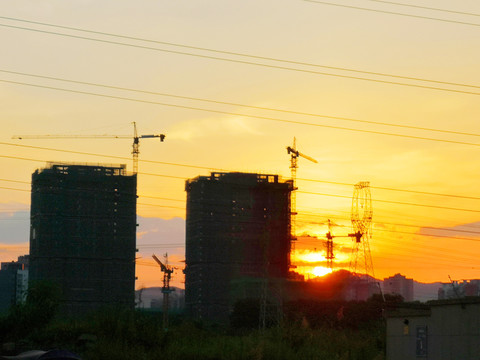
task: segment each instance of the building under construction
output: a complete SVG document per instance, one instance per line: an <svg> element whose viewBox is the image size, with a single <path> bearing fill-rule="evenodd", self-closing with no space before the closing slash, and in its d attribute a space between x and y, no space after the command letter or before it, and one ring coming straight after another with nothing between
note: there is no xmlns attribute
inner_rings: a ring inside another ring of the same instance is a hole
<svg viewBox="0 0 480 360"><path fill-rule="evenodd" d="M191 315L196 318L223 321L227 320L236 300L250 298L261 298L266 279L282 281L286 279L289 271L290 235L290 195L293 188L291 181L281 182L278 175L269 175L245 173L226 173L214 172L209 176L202 176L186 181L187 203L186 226L186 267L185 274L186 306Z"/></svg>
<svg viewBox="0 0 480 360"><path fill-rule="evenodd" d="M107 305L122 305L134 308L136 233L136 175L127 174L125 165L111 166L103 166L64 164L55 163L34 172L32 176L30 250L30 282L41 280L56 284L61 294L62 310L69 314L79 314Z"/></svg>

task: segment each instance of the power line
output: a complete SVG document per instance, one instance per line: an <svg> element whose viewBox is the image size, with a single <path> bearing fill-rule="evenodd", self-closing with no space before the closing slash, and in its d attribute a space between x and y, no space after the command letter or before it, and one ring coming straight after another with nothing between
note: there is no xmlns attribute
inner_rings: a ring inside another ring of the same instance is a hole
<svg viewBox="0 0 480 360"><path fill-rule="evenodd" d="M187 208L183 207L170 206L154 204L142 203L137 202L136 204L138 205L147 206L152 206L165 208L169 208L185 210ZM29 188L28 190L24 189L13 188L5 187L1 187L0 185L0 189L5 190L19 191L26 192L31 192L31 190ZM160 199L164 200L179 201L179 200L163 198L159 198L146 196L142 196L142 197L149 198Z"/></svg>
<svg viewBox="0 0 480 360"><path fill-rule="evenodd" d="M0 68L0 72L11 74L38 78L78 84L111 89L134 92L138 93L176 98L181 99L198 101L217 104L248 108L260 110L264 110L299 115L325 118L346 121L364 123L368 124L386 126L410 129L436 132L459 135L474 136L480 137L480 134L474 133L431 128L416 126L400 124L373 121L369 120L351 118L320 114L296 111L290 110L256 106L236 103L181 95L137 89L82 81L34 74L6 70Z"/></svg>
<svg viewBox="0 0 480 360"><path fill-rule="evenodd" d="M480 210L460 208L447 207L435 205L412 203L395 201L387 200L376 199L372 199L373 201L386 203L390 203L394 204L415 206L420 207L435 208L439 209L460 211L480 213ZM314 195L327 196L351 199L351 196L347 196L335 194L329 194L312 192L298 191L300 193L310 194ZM154 204L138 203L138 205L155 206L163 207L168 208L172 208L185 210L185 208L172 206L162 206ZM0 187L0 189L27 191L29 192L31 190L16 189L14 188ZM0 155L1 158L6 156ZM38 159L33 161L39 161Z"/></svg>
<svg viewBox="0 0 480 360"><path fill-rule="evenodd" d="M480 14L479 14L468 12L457 11L448 9L444 9L429 7L417 5L409 4L402 3L389 1L379 0L367 0L372 2L383 3L401 6L408 7L423 9L436 11L450 13L463 15L474 16L480 16Z"/></svg>
<svg viewBox="0 0 480 360"><path fill-rule="evenodd" d="M62 149L58 149L43 147L28 145L7 143L5 142L0 142L0 145L12 146L19 147L51 151L68 153L80 155L84 155L100 157L112 158L122 160L131 160L131 158L119 156L103 154L85 152L69 150ZM177 166L190 168L194 168L206 170L222 171L224 170L209 167L192 165L190 164L185 164L166 162L150 160L140 159L138 161L157 164L164 165ZM48 162L45 160L36 159L21 157L4 155L0 155L0 157L32 161L41 162ZM166 175L153 174L139 173L145 175L151 175L177 178L182 179L186 179L183 177L181 177Z"/></svg>
<svg viewBox="0 0 480 360"><path fill-rule="evenodd" d="M414 235L418 236L437 237L442 237L450 239L458 239L463 240L478 241L478 239L465 238L461 237L456 237L440 235L425 234L421 234L409 232L393 230L381 229L377 229L377 230L390 232L393 233L401 233ZM172 208L178 208L183 210L184 208L175 207L170 207ZM144 204L146 205L150 205L155 206L154 204ZM407 225L405 224L394 224L397 225ZM434 228L432 229L441 230L438 228ZM171 206L160 206L163 207L169 207ZM148 245L152 245L154 244L150 244ZM475 232L478 233L480 232ZM183 244L178 244L181 245Z"/></svg>
<svg viewBox="0 0 480 360"><path fill-rule="evenodd" d="M5 179L0 179L0 181L9 182L19 183L30 184L30 182L24 181L15 180Z"/></svg>
<svg viewBox="0 0 480 360"><path fill-rule="evenodd" d="M125 39L170 46L209 52L255 59L259 60L263 60L313 67L323 68L371 75L389 77L410 80L465 87L480 88L480 86L476 85L461 83L449 82L410 76L406 76L395 74L382 73L342 67L332 66L293 60L282 59L271 57L248 54L242 53L209 48L162 41L124 35L97 31L92 30L46 23L16 18L0 16L0 19L15 21L51 27L77 31L82 32L105 36L115 37ZM191 56L195 54L187 54Z"/></svg>
<svg viewBox="0 0 480 360"><path fill-rule="evenodd" d="M327 218L338 220L346 220L350 223L350 216L351 212L349 211L336 210L316 207L314 208L310 208L302 207L298 217L301 219L317 219L321 217L326 219L320 221L306 220L300 220L301 223L321 225L326 225L328 222ZM428 219L424 221L429 222L433 221L436 223L442 223L444 224L451 223L451 228L455 228L459 226L457 222L452 222L451 218L448 219L435 217L430 217L419 215L412 216L410 217L403 214L395 216L388 216L382 215L387 211L383 210L381 216L375 216L375 220L374 223L379 224L394 224L383 219L393 219L397 220L399 217L407 219L414 218L416 222L421 218ZM404 224L397 223L398 226L411 226L420 228L429 226L412 223L408 224ZM476 229L480 229L480 226L476 226L472 224L461 224L462 228ZM341 224L335 224L335 226L342 227L349 227ZM321 216L317 214L322 211L325 215ZM376 220L380 218L381 220Z"/></svg>
<svg viewBox="0 0 480 360"><path fill-rule="evenodd" d="M355 6L340 4L322 1L316 0L302 0L307 2L333 6L353 9L387 14L396 15L407 17L417 18L444 22L458 24L480 27L480 24L461 21L451 20L439 18L425 16L409 14L383 10L368 8L359 7Z"/></svg>
<svg viewBox="0 0 480 360"><path fill-rule="evenodd" d="M443 252L431 253L425 253L419 254L411 250L419 250L414 248L410 250L402 245L400 246L391 245L383 247L377 252L382 255L390 254L391 255L395 255L399 257L405 257L408 253L408 259L412 253L417 257L421 259L430 259L436 261L433 263L452 262L476 262L479 258L464 256L464 254L452 255L452 253L448 253L447 251ZM446 252L449 255L448 257L444 256Z"/></svg>
<svg viewBox="0 0 480 360"><path fill-rule="evenodd" d="M394 223L395 222L378 221L374 220L373 223L375 225L390 225L404 227L418 228L422 229L438 231L446 231L458 233L464 233L480 235L480 231L466 230L460 229L439 227L429 226L418 224ZM325 217L322 215L318 215L314 213L299 210L299 215L302 219L304 214L313 214L304 217ZM335 217L329 216L330 219L341 220L350 222L350 218L342 217ZM437 236L430 234L419 234L415 233L415 234L425 236ZM310 223L313 224L317 224L316 222L304 221L300 220L300 222ZM323 221L323 225L327 225L328 221Z"/></svg>
<svg viewBox="0 0 480 360"><path fill-rule="evenodd" d="M383 190L403 192L418 194L424 195L441 196L458 198L474 200L480 200L480 197L461 195L449 194L443 193L439 193L420 191L404 189L397 189L388 187L370 186L370 188L374 189ZM324 183L338 185L354 187L354 184L338 182L321 180L313 179L298 178L297 180Z"/></svg>
<svg viewBox="0 0 480 360"><path fill-rule="evenodd" d="M402 205L407 205L421 207L433 208L449 210L462 211L478 213L480 213L480 210L471 209L457 208L449 207L434 205L423 204L403 202L387 200L376 199L372 199L372 201L387 203ZM352 199L351 198L351 196L347 196L334 194L329 194L312 192L300 191L296 190L300 193L302 193L314 195L327 196Z"/></svg>
<svg viewBox="0 0 480 360"><path fill-rule="evenodd" d="M418 228L423 229L443 231L449 231L459 233L474 234L478 236L480 233L479 231L474 231L458 229L440 228L438 227L426 226L418 224L411 224L393 223L378 221L373 221L374 225L392 225L396 226ZM452 236L447 235L435 234L422 233L412 232L407 232L398 230L384 229L375 227L375 231L380 231L393 233L397 233L408 234L425 237L437 237L457 239L479 242L480 239L476 238L472 238ZM333 219L338 220L350 221L350 219L338 217ZM315 222L304 221L305 223L309 223L316 224ZM300 215L304 212L300 211ZM318 215L319 217L323 217L322 215Z"/></svg>
<svg viewBox="0 0 480 360"><path fill-rule="evenodd" d="M0 189L5 190L11 190L18 191L27 192L31 192L31 191L29 188L28 190L24 189L13 188L5 187L0 187Z"/></svg>
<svg viewBox="0 0 480 360"><path fill-rule="evenodd" d="M77 151L36 146L20 144L15 144L3 142L0 142L0 145L19 147L50 151L70 153L84 155L119 159L124 160L128 160L131 158L111 155ZM438 193L426 192L404 189L399 189L388 187L372 187L372 188L392 191L405 192L428 195L453 197L476 200L480 200L480 197L467 196L452 194ZM140 161L157 164L201 169L203 170L222 171L233 171L226 169L217 169L212 167L192 165L193 164L185 164L148 160L140 159ZM332 184L346 186L353 186L353 184L313 179L305 179L301 178L297 180ZM180 179L184 180L188 178L185 177L181 177L170 175L146 173L139 173L142 175L147 175ZM40 162L47 162L44 160L21 157L17 157L5 155L0 155L0 157L17 159ZM320 193L313 193L301 191L297 191L300 193L324 195ZM339 196L340 197L351 198L347 196Z"/></svg>
<svg viewBox="0 0 480 360"><path fill-rule="evenodd" d="M182 210L186 210L186 208L184 207L169 206L163 205L154 204L142 203L137 203L137 205L150 206L166 208L178 209Z"/></svg>
<svg viewBox="0 0 480 360"><path fill-rule="evenodd" d="M185 199L176 199L160 197L152 196L142 195L138 195L139 198L147 198L161 200L173 201L180 202L185 202ZM181 208L184 209L186 208Z"/></svg>
<svg viewBox="0 0 480 360"><path fill-rule="evenodd" d="M22 27L4 24L0 24L0 26L17 29L67 37L130 47L163 52L196 57L214 60L218 60L230 62L264 67L312 74L367 81L392 85L396 85L435 90L474 95L480 95L480 93L465 90L451 89L433 86L407 83L349 75L336 74L312 70L289 67L255 62L251 61L241 60L208 55L204 55L173 50L163 49L108 40L93 38L82 36L42 30ZM390 75L393 77L443 84L449 84L457 86L464 86L478 88L478 85L473 85L454 83L410 77L405 77L397 75ZM345 68L343 71L347 71L369 73L367 72L350 69ZM373 75L390 76L385 74L370 72ZM328 66L316 65L323 67Z"/></svg>
<svg viewBox="0 0 480 360"><path fill-rule="evenodd" d="M428 243L418 243L406 242L403 240L398 240L393 237L388 239L384 238L376 238L375 245L381 248L389 247L392 246L392 248L399 248L408 252L412 251L416 253L420 253L424 255L432 255L434 251L437 254L441 254L454 255L457 257L462 257L471 261L474 260L478 260L478 256L474 253L470 252L466 254L465 251L457 251L456 248L452 249L448 247L443 247L433 246ZM393 241L396 244L392 244Z"/></svg>
<svg viewBox="0 0 480 360"><path fill-rule="evenodd" d="M277 118L253 115L232 112L209 109L168 103L144 100L125 97L102 94L84 91L75 90L28 83L5 80L0 78L1 82L47 89L95 96L120 100L130 101L164 106L213 113L253 118L270 121L280 122L290 124L320 127L340 130L344 130L356 132L390 136L419 140L423 140L463 145L475 146L480 147L480 144L460 141L434 138L425 137L410 135L369 130L322 124L296 121Z"/></svg>
<svg viewBox="0 0 480 360"><path fill-rule="evenodd" d="M383 237L379 237L381 238L375 242L377 248L379 248L381 253L386 253L385 248L395 248L400 249L408 252L409 244L402 241L400 245L401 246L390 243L397 240L394 238L388 238L388 242L382 241ZM421 234L403 231L399 231L386 229L377 229L383 232L407 234L418 236L426 237L433 238L431 237L440 238L453 239L473 241L478 242L480 239L447 236L443 235L435 235ZM449 258L452 258L452 250L447 248L440 248L429 245L423 244L422 248L426 248L436 251L440 253L447 253L450 255ZM457 252L457 255L453 255L458 259L471 261L475 261L475 257L465 257L465 254ZM438 259L438 256L429 253L422 255L424 259L426 255ZM414 250L419 250L418 244L414 247L410 244L410 248ZM344 249L340 251L344 253L350 249L345 249L345 245L340 247ZM323 241L323 238L319 237L315 239L318 241ZM303 241L299 239L299 243L303 243Z"/></svg>

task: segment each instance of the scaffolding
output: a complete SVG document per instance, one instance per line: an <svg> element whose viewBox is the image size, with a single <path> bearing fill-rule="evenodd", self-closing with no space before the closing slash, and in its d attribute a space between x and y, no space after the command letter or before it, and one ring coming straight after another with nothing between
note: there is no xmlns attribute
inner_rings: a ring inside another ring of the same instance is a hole
<svg viewBox="0 0 480 360"><path fill-rule="evenodd" d="M65 311L72 314L82 313L108 304L115 305L121 304L133 308L134 302L136 235L136 175L127 175L125 165L109 166L49 163L46 168L36 170L32 176L30 254L30 280L47 280L55 283L59 286L63 296L62 305Z"/></svg>
<svg viewBox="0 0 480 360"><path fill-rule="evenodd" d="M278 175L212 172L210 176L197 177L186 182L187 200L186 241L186 306L194 317L221 320L226 321L235 301L245 298L261 297L265 269L264 244L263 234L268 233L271 239L268 245L268 278L287 278L289 269L290 235L290 193L292 189L291 182L282 182ZM250 283L248 293L240 294L234 287L240 279L258 279Z"/></svg>

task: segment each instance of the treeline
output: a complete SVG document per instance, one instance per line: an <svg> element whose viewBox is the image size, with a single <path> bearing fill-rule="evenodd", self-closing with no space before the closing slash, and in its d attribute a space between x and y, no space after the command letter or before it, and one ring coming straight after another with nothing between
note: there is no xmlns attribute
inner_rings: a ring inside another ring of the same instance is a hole
<svg viewBox="0 0 480 360"><path fill-rule="evenodd" d="M0 342L2 346L1 355L15 355L22 351L37 349L47 350L55 348L66 349L80 355L85 360L108 359L193 359L197 360L232 359L306 359L347 360L384 360L385 328L382 312L386 305L381 297L375 296L365 302L315 301L298 301L284 304L282 322L265 329L259 329L259 301L252 299L237 303L232 314L230 326L226 326L190 321L181 315L171 316L168 332L162 327L162 314L158 312L134 311L118 308L103 309L81 318L67 319L59 317L57 312L59 301L55 288L46 284L40 284L30 289L26 303L12 307L7 315L0 319ZM399 302L401 298L387 297L387 305L392 306Z"/></svg>

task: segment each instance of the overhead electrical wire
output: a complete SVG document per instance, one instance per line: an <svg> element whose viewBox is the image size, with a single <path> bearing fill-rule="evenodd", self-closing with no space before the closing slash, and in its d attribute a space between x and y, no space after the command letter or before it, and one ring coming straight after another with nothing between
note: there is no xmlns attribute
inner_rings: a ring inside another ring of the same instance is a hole
<svg viewBox="0 0 480 360"><path fill-rule="evenodd" d="M453 233L453 235L463 234L468 237L478 239L472 241L479 241L480 236L478 231L479 227L478 226L460 225L454 225L450 228L446 227L433 226L428 223L404 223L387 221L382 219L383 217L376 216L373 220L373 230L382 227L387 230L392 230L393 233L396 228L402 229L407 228L417 229L416 232L419 236L428 237L435 236L437 232L440 234L444 234ZM308 215L312 214L302 210L299 211L298 220L299 227L308 233L310 230L312 225L318 228L318 226L323 226L325 229L328 222L322 219L328 219L332 220L336 223L334 228L336 228L335 232L347 233L351 233L352 226L350 223L350 217L340 216L323 215L322 213L314 213L314 215ZM397 219L402 217L400 215ZM430 233L432 230L434 233Z"/></svg>
<svg viewBox="0 0 480 360"><path fill-rule="evenodd" d="M431 268L431 265L436 265L440 268L465 268L472 269L473 267L465 264L465 260L461 261L457 260L450 260L447 258L438 259L430 258L433 260L427 261L423 256L419 254L420 255L413 254L408 257L418 259L421 263L425 264L429 264L428 268ZM400 257L398 253L385 251L375 256L376 259L392 259L397 260L400 258L405 257L405 255L401 256Z"/></svg>
<svg viewBox="0 0 480 360"><path fill-rule="evenodd" d="M328 225L328 219L335 220L341 220L350 219L351 213L350 211L334 210L330 208L322 208L318 207L312 208L308 208L302 205L302 210L298 215L299 219L310 219L310 224L324 225ZM415 222L403 225L407 226L411 225L418 228L425 226L424 224L417 224L416 222L421 218L425 219L425 223L439 223L446 224L451 223L451 228L455 228L459 226L457 221L452 222L451 218L448 219L421 215L409 216L403 213L393 216L386 216L385 213L387 212L384 208L380 216L376 215L374 218L374 223L393 224L390 220L384 220L387 219L392 219L397 220L401 217L407 220L414 220ZM475 229L480 229L480 221L479 225L467 224L460 225L464 228ZM333 222L332 227L346 227L345 225ZM319 213L325 214L320 217ZM403 224L395 223L400 226ZM316 220L320 218L322 220ZM302 223L302 220L298 221Z"/></svg>
<svg viewBox="0 0 480 360"><path fill-rule="evenodd" d="M169 206L165 205L152 204L144 203L137 203L137 205L148 206L160 207L165 208L170 208L175 209L186 210L186 208L184 207Z"/></svg>
<svg viewBox="0 0 480 360"><path fill-rule="evenodd" d="M11 143L4 142L0 142L0 145L19 147L50 151L70 153L84 155L111 158L125 160L131 160L131 158L112 155L84 152L62 149L57 149L53 148ZM411 192L419 194L442 196L449 196L476 200L480 200L480 197L466 196L461 195L426 192L404 189L398 189L387 187L373 187L375 188L384 190L404 192ZM139 159L140 162L152 163L164 165L175 166L217 171L232 171L227 169L216 169L211 167L167 162ZM296 180L313 181L311 182L327 183L346 186L353 186L353 184L312 179L302 179L300 178ZM17 159L40 162L46 162L45 160L5 155L1 154L0 157ZM169 175L145 173L140 173L138 174L183 179L187 180L187 177L181 177ZM322 193L314 193L302 191L296 191L299 193L322 195ZM352 198L348 196L342 196L338 195L339 197Z"/></svg>
<svg viewBox="0 0 480 360"><path fill-rule="evenodd" d="M0 181L9 182L19 183L30 184L30 182L17 180L5 179L0 179Z"/></svg>
<svg viewBox="0 0 480 360"><path fill-rule="evenodd" d="M8 143L4 142L0 142L0 145L20 147L42 150L68 153L80 155L84 155L117 159L122 160L126 160L130 161L133 159L130 157L126 157L94 153L77 151L62 149L58 149L43 147L29 145ZM221 171L223 170L204 166L199 166L195 165L166 162L151 160L139 159L140 162L151 163L163 165L177 166L182 167L193 168L205 170L212 170ZM44 160L36 159L20 157L4 155L0 155L0 157L16 159L33 161L42 162L47 162ZM176 178L185 179L184 177L179 177L175 176L154 174L154 175L159 176L172 177Z"/></svg>
<svg viewBox="0 0 480 360"><path fill-rule="evenodd" d="M390 236L387 241L384 237L375 237L372 242L372 247L378 252L382 253L387 249L400 249L407 253L417 252L425 250L428 250L428 253L424 253L425 256L434 257L443 256L446 254L450 256L454 255L455 258L463 260L475 261L479 258L472 254L465 254L465 252L456 251L452 251L452 249L444 247L433 246L429 244L412 244L404 241L400 241ZM334 244L334 249L337 252L347 253L351 251L351 246L345 246L345 243L338 243L338 238ZM326 239L316 239L317 245L316 250L318 246L322 247L326 247ZM297 247L309 246L313 247L313 245L306 244L302 237L297 242ZM302 249L310 251L309 249Z"/></svg>
<svg viewBox="0 0 480 360"><path fill-rule="evenodd" d="M435 90L474 95L480 95L480 93L471 91L445 88L440 87L409 83L404 83L395 81L378 79L356 76L341 74L336 74L306 69L295 68L291 67L261 63L250 61L219 57L215 56L198 54L172 50L156 48L148 46L138 45L103 39L91 38L84 36L75 35L29 28L10 25L0 23L0 26L5 27L42 33L80 39L111 44L143 49L196 57L242 64L248 65L252 65L283 70L342 78L367 81L392 85L396 85ZM417 78L413 77L403 77L399 75L390 75L371 72L371 75L386 76L409 79L419 81L443 84L447 84L457 86L463 86L475 88L480 86L474 85L455 83ZM344 68L344 71L364 72L351 69ZM317 65L317 67L326 67L328 66ZM279 60L285 62L290 61Z"/></svg>
<svg viewBox="0 0 480 360"><path fill-rule="evenodd" d="M449 134L480 137L479 133L464 132L449 130L424 127L410 125L391 123L382 122L360 119L320 114L283 109L274 108L249 105L236 103L188 96L159 92L124 87L102 84L55 77L0 69L0 72L17 75L32 77L70 83L110 89L126 91L152 95L204 102L216 104L225 105L248 108L259 110L264 110L290 114L316 117L369 124L417 130L437 132Z"/></svg>
<svg viewBox="0 0 480 360"><path fill-rule="evenodd" d="M438 235L423 234L400 231L396 231L384 229L379 229L377 230L384 231L385 231L393 233L400 233L409 234L417 236L422 236L433 237L437 238L438 237L442 237L450 239L470 240L477 241L479 240L477 239L457 237ZM159 244L159 246L158 246L151 244L147 244L144 246L142 244L142 247L165 247L167 245L163 244ZM183 247L183 244L177 244L180 246L174 246L177 247ZM155 205L153 204L147 204L150 205ZM178 207L174 207L172 208L176 208ZM168 245L172 245L174 244L170 244Z"/></svg>
<svg viewBox="0 0 480 360"><path fill-rule="evenodd" d="M30 191L32 190L28 189L29 190L25 189L12 188L6 187L0 187L0 189L5 190L12 190L17 191L28 192L32 192Z"/></svg>
<svg viewBox="0 0 480 360"><path fill-rule="evenodd" d="M480 17L480 14L469 12L465 12L448 9L435 8L431 7L424 6L411 4L402 3L389 1L381 0L366 0L372 2L389 4L394 5L406 7L417 8L426 10L430 10L449 13L464 15Z"/></svg>
<svg viewBox="0 0 480 360"><path fill-rule="evenodd" d="M378 250L392 249L401 250L400 254L409 253L422 253L422 255L436 257L448 255L458 259L472 261L477 261L478 257L471 253L459 252L449 248L445 247L440 248L429 244L427 246L423 246L423 244L418 244L396 241L392 244L389 239L381 238L371 242L377 253L381 252Z"/></svg>
<svg viewBox="0 0 480 360"><path fill-rule="evenodd" d="M465 253L465 251L457 251L453 249L445 247L432 246L431 244L423 244L413 243L402 241L396 239L392 239L379 238L377 237L372 243L376 249L382 248L382 249L391 247L393 249L398 249L403 250L408 253L415 252L420 252L426 255L441 256L449 255L453 255L458 258L468 259L470 261L477 261L478 257L473 253Z"/></svg>
<svg viewBox="0 0 480 360"><path fill-rule="evenodd" d="M301 0L306 2L319 4L340 7L358 10L395 15L422 19L431 20L449 23L465 25L480 27L480 23L474 23L462 21L452 20L427 16L409 14L391 11L377 9L367 8L356 6L349 5L316 0Z"/></svg>
<svg viewBox="0 0 480 360"><path fill-rule="evenodd" d="M450 210L459 211L480 213L480 210L460 208L448 207L436 205L423 204L404 202L395 201L378 199L372 199L372 201L402 205L407 205L420 207L435 208L445 210ZM351 199L351 196L342 195L336 194L329 194L313 192L298 191L301 193L309 194L313 195L326 196ZM180 209L184 210L185 208L178 207L172 206L163 206L152 204L138 203L138 205L155 206ZM16 189L14 188L0 187L0 189L14 190L25 191L29 192L31 190ZM0 157L4 157L1 154Z"/></svg>
<svg viewBox="0 0 480 360"><path fill-rule="evenodd" d="M480 239L471 238L454 236L442 235L434 235L422 234L404 231L396 230L390 230L378 228L379 229L375 229L375 231L387 232L391 233L402 234L412 235L425 237L438 238L445 238L449 239L462 240L478 242L480 241Z"/></svg>
<svg viewBox="0 0 480 360"><path fill-rule="evenodd" d="M390 188L389 190L391 190Z"/></svg>
<svg viewBox="0 0 480 360"><path fill-rule="evenodd" d="M471 257L467 257L460 255L453 255L450 253L448 257L442 252L437 253L415 254L412 250L416 249L410 249L404 248L400 245L401 246L396 246L382 247L380 251L377 252L380 256L389 254L397 257L397 259L401 257L405 257L408 255L412 255L412 251L414 256L409 256L409 258L416 257L425 260L429 259L431 262L433 259L435 264L446 263L459 263L465 264L465 262L472 262L477 263L478 259ZM397 251L402 250L404 251Z"/></svg>
<svg viewBox="0 0 480 360"><path fill-rule="evenodd" d="M389 222L380 220L380 221L374 219L372 222L375 225L387 225L403 227L407 227L438 231L448 231L452 232L461 233L476 234L480 238L480 231L469 230L450 228L429 226L420 224L412 224ZM304 222L309 223L314 223L307 221L300 220L300 219L312 217L320 217L324 218L326 216L320 215L316 215L319 213L315 213L303 211L299 211L298 217L301 218L297 221L300 223ZM350 222L350 218L339 216L330 216L330 219L347 221ZM328 225L328 220L322 221L322 225ZM432 236L436 236L431 234L417 234L419 235ZM305 214L307 216L301 216Z"/></svg>
<svg viewBox="0 0 480 360"><path fill-rule="evenodd" d="M408 205L420 207L435 208L448 210L463 211L469 212L480 213L480 210L449 207L436 205L421 204L415 203L404 202L387 200L377 199L372 199L372 201L402 205ZM341 195L335 194L331 194L312 192L302 191L298 191L298 193L311 194L311 195L328 196L342 198L346 198L351 199L351 196Z"/></svg>
<svg viewBox="0 0 480 360"><path fill-rule="evenodd" d="M377 229L385 232L396 233L409 234L417 236L427 237L455 239L462 240L476 241L480 241L480 239L467 238L454 236L438 235L439 234L432 235L434 234L425 234L408 232L402 231L383 229ZM185 208L166 206L159 205L153 204L145 204L148 205L162 207L173 208L185 210ZM437 230L446 230L448 229L434 228ZM136 204L139 205L143 205L140 203ZM378 221L374 223L378 224ZM398 224L401 225L405 225L403 224ZM29 219L24 219L27 220ZM334 236L337 237L339 236Z"/></svg>
<svg viewBox="0 0 480 360"><path fill-rule="evenodd" d="M429 226L399 223L394 223L374 221L375 225L391 225L409 227L417 227L425 229L442 231L463 232L463 233L480 234L480 231L473 231L458 229L453 229L434 227ZM404 233L411 234L420 236L431 237L439 237L452 238L466 240L480 241L478 240L460 237L454 237L442 235L434 234L423 234L419 233L401 232ZM137 205L141 205L156 206L170 208L185 210L185 207L166 206L162 205L137 203ZM163 200L178 201L182 202L186 200L156 197L152 197L139 195L139 197L143 197L159 199ZM0 187L0 189L4 189L22 191L31 191L29 190L17 189ZM388 231L394 233L399 231L384 229L380 229L380 231ZM334 218L338 220L340 219L349 221L351 219L336 217L338 218ZM304 215L306 212L302 211L300 215ZM303 221L298 221L301 223L306 223ZM312 223L314 222L305 222L307 223ZM326 221L323 223L327 223Z"/></svg>
<svg viewBox="0 0 480 360"><path fill-rule="evenodd" d="M439 235L421 234L405 232L402 233L405 233L410 234L418 236L436 237L452 238L456 239L469 240L473 240L468 238L455 237ZM398 231L390 231L393 233L398 233ZM155 204L144 204L153 206ZM182 208L180 209L184 210L184 208ZM176 207L174 208L178 208L180 207ZM173 200L171 199L170 199L168 200ZM5 180L4 178L3 180ZM177 200L176 198L175 200Z"/></svg>
<svg viewBox="0 0 480 360"><path fill-rule="evenodd" d="M152 196L143 195L139 194L138 197L143 198L155 199L160 200L174 201L179 202L185 202L185 199L178 199L168 198ZM185 209L184 207L183 209Z"/></svg>
<svg viewBox="0 0 480 360"><path fill-rule="evenodd" d="M344 71L379 76L426 82L465 87L480 88L480 86L471 84L460 83L429 79L412 76L408 76L378 72L368 71L343 67L332 66L306 62L256 55L242 53L189 45L143 38L92 30L74 27L65 26L17 18L0 16L0 19L27 23L76 31L88 33L105 36L121 38L125 39L170 46L209 52L255 59L260 60L264 60L290 64Z"/></svg>
<svg viewBox="0 0 480 360"><path fill-rule="evenodd" d="M369 185L371 189L394 191L405 192L417 194L437 196L443 196L450 197L467 199L476 200L480 200L480 197L463 195L440 193L429 192L412 190L404 189L397 189L389 187L382 187ZM297 178L297 180L323 183L337 185L348 186L352 187L354 184L338 182L322 180L315 179Z"/></svg>
<svg viewBox="0 0 480 360"><path fill-rule="evenodd" d="M438 260L438 256L443 256L444 254L448 254L450 259L457 261L475 261L476 258L473 255L469 256L462 252L456 251L456 255L451 249L444 247L433 246L428 243L417 244L413 245L390 237L386 240L382 237L378 238L377 235L375 242L371 243L372 246L378 250L381 254L388 253L400 255L406 252L410 253L409 249L418 251L421 249L428 249L428 252L420 257L424 258L429 257ZM333 237L337 239L337 241L334 247L339 251L346 254L352 250L350 248L338 243L339 238L343 237L335 236L335 232ZM444 236L438 236L448 239L456 239L474 241L478 242L480 239L465 238ZM425 235L416 233L404 232L399 232L403 234L411 234L417 236L437 237L430 235ZM326 241L320 237L316 238L311 238L319 242L324 242L317 245L324 246ZM298 246L302 246L306 245L304 239L300 237L297 242ZM392 251L388 252L388 249L398 249L405 251L401 253ZM383 232L397 233L397 231L382 229ZM399 243L397 245L391 243L393 242ZM339 250L339 245L342 250Z"/></svg>
<svg viewBox="0 0 480 360"><path fill-rule="evenodd" d="M246 114L210 109L161 102L137 99L126 97L102 94L85 91L75 90L42 85L0 79L0 82L3 82L13 84L68 92L107 98L130 101L163 106L206 112L244 117L291 124L310 126L342 130L380 135L392 136L397 137L439 142L461 145L466 145L480 147L480 143L475 143L452 140L434 138L410 135L369 130L322 124L290 120L270 117Z"/></svg>
<svg viewBox="0 0 480 360"><path fill-rule="evenodd" d="M183 207L169 206L165 205L151 204L138 202L135 204L145 206L152 206L165 208L169 208L185 210L187 208ZM19 191L26 192L31 192L31 189L24 189L12 188L0 186L0 189L3 190ZM156 197L144 196L139 195L139 197L145 198L149 198L174 201L178 201L180 200L173 199Z"/></svg>

